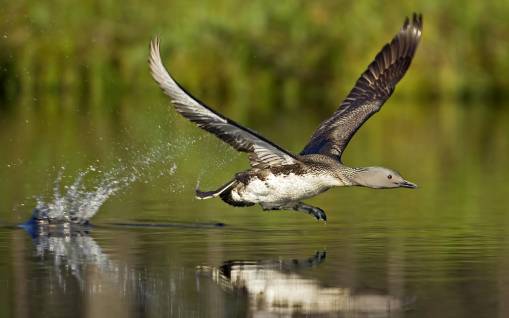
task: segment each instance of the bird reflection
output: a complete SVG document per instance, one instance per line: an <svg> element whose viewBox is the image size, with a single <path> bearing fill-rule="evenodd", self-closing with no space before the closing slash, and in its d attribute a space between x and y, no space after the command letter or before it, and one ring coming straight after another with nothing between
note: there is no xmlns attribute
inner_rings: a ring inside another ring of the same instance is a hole
<svg viewBox="0 0 509 318"><path fill-rule="evenodd" d="M163 267L156 267L147 259L140 259L136 262L105 252L89 233L90 227L71 228L36 224L31 233L35 249L28 250L37 257L37 271L27 271L19 275L33 281L30 294L45 291L45 301L34 303L27 299L26 303L35 308L47 308L52 311L56 310L69 317L82 303L85 296L88 311L108 313L114 316L126 316L131 312L142 314L149 312L155 317L170 316L183 316L223 317L231 314L242 317L247 311L252 317L292 316L301 314L326 316L385 317L401 310L404 305L400 299L380 292L358 292L346 287L326 286L317 279L305 277L306 273L317 274L312 268L318 269L326 260L326 252L318 252L308 259L296 260L227 261L219 267L198 267L197 276L194 267L188 267L183 260L178 258L164 263ZM230 294L238 297L232 304ZM216 283L222 287L217 289ZM127 232L131 237L133 232Z"/></svg>
<svg viewBox="0 0 509 318"><path fill-rule="evenodd" d="M401 300L393 296L372 292L355 293L350 288L338 287L325 287L316 279L303 277L299 272L318 266L326 260L326 252L317 252L314 256L303 260L251 261L228 261L218 268L206 267L198 267L199 273L210 275L214 281L227 290L247 294L253 315L264 317L274 314L280 315L306 314L351 313L356 316L383 317L404 308Z"/></svg>

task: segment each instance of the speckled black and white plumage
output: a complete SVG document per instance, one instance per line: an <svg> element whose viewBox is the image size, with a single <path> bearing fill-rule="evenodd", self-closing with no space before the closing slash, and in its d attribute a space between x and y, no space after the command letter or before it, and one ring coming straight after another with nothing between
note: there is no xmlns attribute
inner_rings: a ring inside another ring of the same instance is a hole
<svg viewBox="0 0 509 318"><path fill-rule="evenodd" d="M362 186L374 188L393 188L402 187L413 188L417 186L405 180L395 170L379 167L353 168L341 164L341 156L347 144L362 124L381 108L409 67L419 42L422 30L422 16L414 14L411 21L406 19L403 27L390 43L386 44L358 80L351 91L335 113L320 125L303 151L298 155L293 154L251 130L242 126L211 109L185 91L169 74L162 63L159 50L159 42L157 38L151 42L150 49L149 64L152 76L170 99L178 112L201 128L213 134L239 151L248 153L251 166L249 170L237 173L233 179L217 190L204 192L196 189L196 196L200 199L219 197L229 204L235 206L248 206L259 204L265 210L294 210L308 213L319 220L327 220L324 211L319 208L302 203L301 200L309 198L337 186Z"/></svg>

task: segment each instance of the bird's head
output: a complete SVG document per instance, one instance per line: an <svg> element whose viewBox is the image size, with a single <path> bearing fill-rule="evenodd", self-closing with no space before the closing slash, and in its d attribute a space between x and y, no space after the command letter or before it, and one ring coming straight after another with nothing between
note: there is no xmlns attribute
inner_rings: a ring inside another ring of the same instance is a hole
<svg viewBox="0 0 509 318"><path fill-rule="evenodd" d="M417 185L411 182L405 180L398 172L391 169L380 167L367 167L365 168L361 168L356 171L353 181L358 185L367 187L380 189L381 188L417 188Z"/></svg>

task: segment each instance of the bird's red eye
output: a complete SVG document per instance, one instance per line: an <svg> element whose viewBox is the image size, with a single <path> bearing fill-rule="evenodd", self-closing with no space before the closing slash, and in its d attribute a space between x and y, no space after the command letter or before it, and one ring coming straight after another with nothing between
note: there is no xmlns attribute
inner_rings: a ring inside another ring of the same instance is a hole
<svg viewBox="0 0 509 318"><path fill-rule="evenodd" d="M387 177L388 179L392 179L392 175L388 175Z"/></svg>

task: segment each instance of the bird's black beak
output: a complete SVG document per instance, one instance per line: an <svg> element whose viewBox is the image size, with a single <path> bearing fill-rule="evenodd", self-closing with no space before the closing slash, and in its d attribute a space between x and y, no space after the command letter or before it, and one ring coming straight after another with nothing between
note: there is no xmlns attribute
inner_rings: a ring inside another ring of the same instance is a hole
<svg viewBox="0 0 509 318"><path fill-rule="evenodd" d="M404 180L403 182L399 183L399 186L402 187L406 188L410 188L414 189L417 188L417 185L411 182Z"/></svg>

